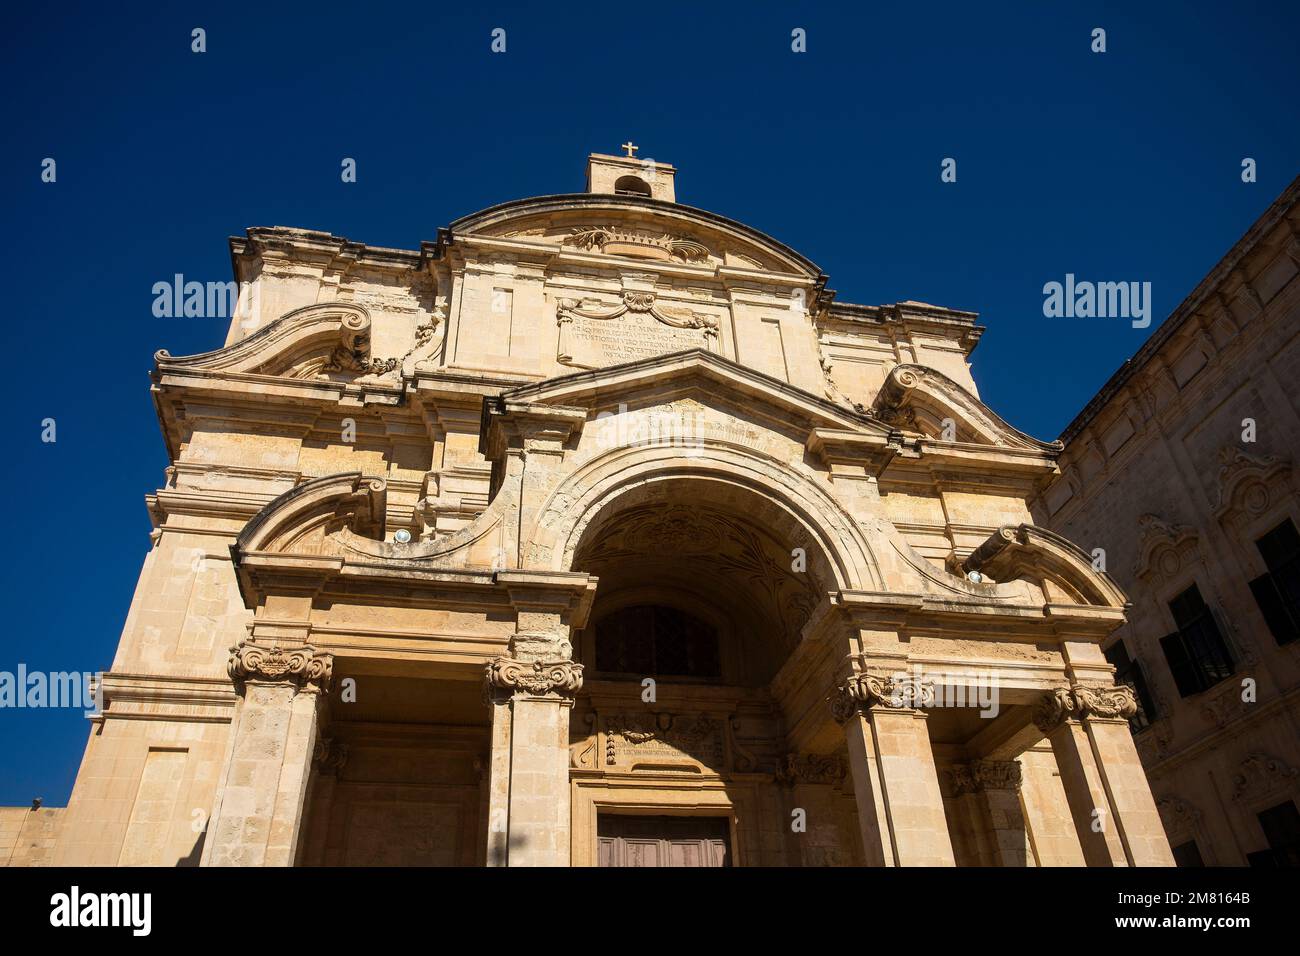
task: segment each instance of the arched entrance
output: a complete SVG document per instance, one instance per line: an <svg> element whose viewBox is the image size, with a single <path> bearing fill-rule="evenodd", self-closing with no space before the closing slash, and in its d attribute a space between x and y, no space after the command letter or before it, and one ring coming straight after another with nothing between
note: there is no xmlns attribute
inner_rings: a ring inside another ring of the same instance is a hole
<svg viewBox="0 0 1300 956"><path fill-rule="evenodd" d="M584 685L576 700L572 723L573 863L606 865L776 865L798 863L821 853L820 862L852 862L857 835L852 792L843 759L828 757L818 782L796 781L788 775L787 716L773 690L820 604L837 584L837 573L817 537L783 502L698 466L693 473L660 471L610 489L571 545L572 569L594 575L600 582L587 626L574 636L574 654L584 667ZM809 806L817 806L814 835L808 832Z"/></svg>

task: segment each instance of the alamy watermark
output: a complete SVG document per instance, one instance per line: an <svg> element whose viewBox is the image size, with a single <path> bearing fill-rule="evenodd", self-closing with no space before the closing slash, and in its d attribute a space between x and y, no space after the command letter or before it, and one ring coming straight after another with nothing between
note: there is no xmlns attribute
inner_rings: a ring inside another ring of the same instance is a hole
<svg viewBox="0 0 1300 956"><path fill-rule="evenodd" d="M920 706L926 708L976 708L983 719L994 719L1000 712L1000 680L997 671L972 671L948 672L925 667L919 663L913 663L909 671L898 671L889 679L887 697L893 706Z"/></svg>
<svg viewBox="0 0 1300 956"><path fill-rule="evenodd" d="M0 708L71 708L83 710L87 716L96 716L102 713L102 673L29 670L24 663L18 663L16 671L0 671Z"/></svg>
<svg viewBox="0 0 1300 956"><path fill-rule="evenodd" d="M1152 307L1151 296L1151 282L1097 282L1076 280L1074 273L1067 273L1064 283L1050 280L1043 287L1044 300L1043 315L1049 318L1129 318L1133 328L1147 328L1151 322Z"/></svg>
<svg viewBox="0 0 1300 956"><path fill-rule="evenodd" d="M187 280L182 273L176 273L168 280L160 280L151 286L153 296L152 313L157 318L226 318L239 317L242 328L252 328L260 325L260 303L259 286L254 283L240 283L233 281L207 281Z"/></svg>
<svg viewBox="0 0 1300 956"><path fill-rule="evenodd" d="M704 417L693 410L666 408L647 410L638 414L630 414L626 403L620 403L617 411L603 411L597 414L595 421L597 426L596 439L598 447L603 450L642 445L669 445L692 449L702 448L704 441Z"/></svg>

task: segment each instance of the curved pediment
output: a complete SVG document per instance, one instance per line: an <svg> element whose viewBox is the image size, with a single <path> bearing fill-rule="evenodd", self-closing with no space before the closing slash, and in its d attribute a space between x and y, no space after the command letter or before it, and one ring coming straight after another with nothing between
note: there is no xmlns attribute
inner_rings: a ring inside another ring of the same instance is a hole
<svg viewBox="0 0 1300 956"><path fill-rule="evenodd" d="M1049 604L1076 604L1122 609L1128 604L1127 596L1105 573L1095 570L1089 555L1063 536L1031 524L1002 527L971 553L962 566L965 571L976 571L999 583L1023 579L1041 586Z"/></svg>
<svg viewBox="0 0 1300 956"><path fill-rule="evenodd" d="M945 427L950 420L956 433L948 440L1038 451L1058 452L1064 447L1059 441L1045 442L1033 438L1010 425L970 392L936 370L925 366L906 364L896 366L891 370L874 401L872 410L883 420L934 437L942 437L951 428Z"/></svg>
<svg viewBox="0 0 1300 956"><path fill-rule="evenodd" d="M824 275L814 263L784 244L758 230L722 216L688 206L641 197L583 193L538 197L500 204L456 220L448 228L442 240L476 236L545 244L578 252L594 252L618 257L793 274L824 282Z"/></svg>
<svg viewBox="0 0 1300 956"><path fill-rule="evenodd" d="M371 538L382 538L385 524L386 484L382 479L365 477L359 471L314 478L278 496L261 509L244 527L233 546L238 560L251 553L278 553L321 554L326 537L344 529Z"/></svg>
<svg viewBox="0 0 1300 956"><path fill-rule="evenodd" d="M316 304L292 311L243 339L220 349L189 356L171 356L165 349L155 353L157 368L170 370L260 374L303 379L336 379L387 373L396 370L400 360L372 358L370 349L371 317L364 307L356 303L331 302Z"/></svg>

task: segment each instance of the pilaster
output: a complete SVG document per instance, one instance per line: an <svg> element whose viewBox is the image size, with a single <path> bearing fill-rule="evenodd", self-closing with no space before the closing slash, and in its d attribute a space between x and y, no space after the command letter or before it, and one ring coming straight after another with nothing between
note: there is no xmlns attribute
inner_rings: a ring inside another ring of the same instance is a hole
<svg viewBox="0 0 1300 956"><path fill-rule="evenodd" d="M988 858L987 865L1024 867L1028 861L1028 849L1025 820L1020 800L1022 774L1019 762L1012 760L975 760L952 768L954 796L967 805L971 816L985 839L981 841Z"/></svg>
<svg viewBox="0 0 1300 956"><path fill-rule="evenodd" d="M866 864L878 866L951 866L955 863L924 712L920 708L934 700L933 686L909 675L883 676L857 672L836 688L831 698L832 714L845 730Z"/></svg>
<svg viewBox="0 0 1300 956"><path fill-rule="evenodd" d="M308 645L286 648L247 640L233 648L227 670L240 697L232 720L224 765L202 855L202 866L290 866L296 858L319 717L332 675L333 657Z"/></svg>
<svg viewBox="0 0 1300 956"><path fill-rule="evenodd" d="M1173 866L1173 858L1127 723L1137 710L1133 690L1126 686L1093 686L1074 684L1056 689L1044 697L1035 711L1035 723L1052 745L1086 862L1090 866Z"/></svg>

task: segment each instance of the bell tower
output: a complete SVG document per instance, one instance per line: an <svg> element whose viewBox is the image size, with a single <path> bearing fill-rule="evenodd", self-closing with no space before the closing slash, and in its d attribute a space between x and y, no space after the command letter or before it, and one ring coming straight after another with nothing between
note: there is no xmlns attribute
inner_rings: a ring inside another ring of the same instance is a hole
<svg viewBox="0 0 1300 956"><path fill-rule="evenodd" d="M621 146L626 155L620 156L594 153L589 155L586 169L587 193L641 196L669 202L675 202L674 176L675 168L669 164L657 162L653 159L637 157L635 153L640 148L630 141Z"/></svg>

